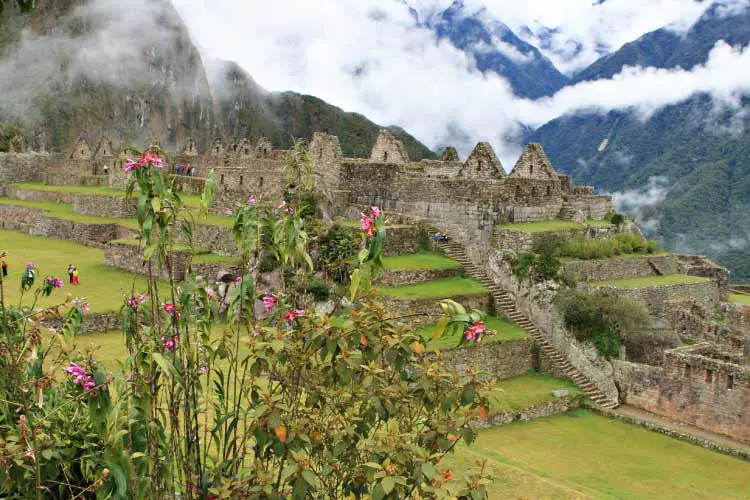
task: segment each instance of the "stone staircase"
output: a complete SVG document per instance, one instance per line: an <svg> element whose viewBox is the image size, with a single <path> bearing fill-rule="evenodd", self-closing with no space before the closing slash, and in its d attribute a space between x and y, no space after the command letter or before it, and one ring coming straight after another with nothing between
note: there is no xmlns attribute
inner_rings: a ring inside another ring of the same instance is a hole
<svg viewBox="0 0 750 500"><path fill-rule="evenodd" d="M496 310L512 320L528 333L529 337L540 346L540 350L567 376L577 384L589 398L599 405L607 409L613 409L618 407L620 403L608 399L590 380L571 364L547 341L543 334L530 319L517 309L514 302L508 294L494 283L480 268L473 264L466 254L464 248L458 243L450 241L437 243L439 248L443 250L446 255L456 260L461 264L468 275L488 288L493 298ZM429 233L433 234L437 231L433 228Z"/></svg>

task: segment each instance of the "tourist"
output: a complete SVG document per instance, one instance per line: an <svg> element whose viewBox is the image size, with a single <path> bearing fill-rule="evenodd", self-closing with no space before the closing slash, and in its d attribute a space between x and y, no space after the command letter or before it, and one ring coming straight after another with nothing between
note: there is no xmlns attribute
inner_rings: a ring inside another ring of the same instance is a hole
<svg viewBox="0 0 750 500"><path fill-rule="evenodd" d="M196 167L192 167L191 172L191 176L195 177L197 174L197 169Z"/></svg>
<svg viewBox="0 0 750 500"><path fill-rule="evenodd" d="M71 265L73 264L69 264L67 271L69 278L69 283L73 284L72 283L73 281L74 267Z"/></svg>
<svg viewBox="0 0 750 500"><path fill-rule="evenodd" d="M8 269L7 261L3 260L1 265L2 269L2 276L3 278L7 277L8 273L7 269Z"/></svg>
<svg viewBox="0 0 750 500"><path fill-rule="evenodd" d="M440 232L436 232L434 236L434 241L439 242L441 241L442 236Z"/></svg>
<svg viewBox="0 0 750 500"><path fill-rule="evenodd" d="M444 242L448 242L448 237L447 233L441 233L441 240Z"/></svg>
<svg viewBox="0 0 750 500"><path fill-rule="evenodd" d="M22 289L26 290L30 289L33 285L35 280L36 272L34 262L30 262L26 264L26 269L22 277Z"/></svg>
<svg viewBox="0 0 750 500"><path fill-rule="evenodd" d="M109 169L107 165L106 164L103 168L103 171L104 175L108 175L109 171Z"/></svg>
<svg viewBox="0 0 750 500"><path fill-rule="evenodd" d="M74 286L79 284L79 276L77 268L74 267L73 270L71 282Z"/></svg>

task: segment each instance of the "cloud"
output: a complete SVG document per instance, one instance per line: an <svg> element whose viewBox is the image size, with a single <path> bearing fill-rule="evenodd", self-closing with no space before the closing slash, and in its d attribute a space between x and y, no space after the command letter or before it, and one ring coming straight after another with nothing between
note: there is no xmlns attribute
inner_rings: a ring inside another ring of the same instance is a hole
<svg viewBox="0 0 750 500"><path fill-rule="evenodd" d="M188 35L168 0L96 0L70 9L57 19L58 26L65 26L66 30L54 29L41 36L29 30L21 32L17 41L0 60L0 121L5 120L32 123L40 118L38 103L39 98L48 98L64 92L84 81L88 85L136 91L145 87L169 86L172 95L193 96L196 91L198 73L190 74L185 81L176 80L174 68L184 64L186 55L164 52L187 40Z"/></svg>
<svg viewBox="0 0 750 500"><path fill-rule="evenodd" d="M640 188L611 193L614 204L617 210L626 214L633 218L640 227L649 233L654 234L658 229L660 219L656 207L665 200L669 191L669 180L663 176L656 176L649 178L647 185Z"/></svg>

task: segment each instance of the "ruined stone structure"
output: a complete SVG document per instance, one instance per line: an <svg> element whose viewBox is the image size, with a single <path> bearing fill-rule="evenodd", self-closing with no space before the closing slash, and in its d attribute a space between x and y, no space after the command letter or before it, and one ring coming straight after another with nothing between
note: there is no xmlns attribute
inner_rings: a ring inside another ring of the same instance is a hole
<svg viewBox="0 0 750 500"><path fill-rule="evenodd" d="M665 417L750 442L750 360L747 356L725 352L710 343L700 343L692 346L680 347L665 352L662 367L616 361L616 375L624 400L629 403Z"/></svg>

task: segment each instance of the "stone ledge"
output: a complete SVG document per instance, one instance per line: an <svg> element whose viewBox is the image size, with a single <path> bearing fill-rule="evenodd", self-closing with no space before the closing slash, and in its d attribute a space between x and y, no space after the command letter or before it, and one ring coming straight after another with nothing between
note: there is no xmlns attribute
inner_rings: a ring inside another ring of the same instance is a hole
<svg viewBox="0 0 750 500"><path fill-rule="evenodd" d="M461 268L455 268L453 269L411 269L407 270L387 269L383 270L373 284L381 286L400 286L413 284L460 276Z"/></svg>
<svg viewBox="0 0 750 500"><path fill-rule="evenodd" d="M651 313L658 316L663 316L665 307L669 301L682 297L691 297L707 311L713 311L720 301L720 291L716 282L711 280L703 282L654 285L635 288L627 288L605 285L592 287L597 290L624 298L639 302Z"/></svg>
<svg viewBox="0 0 750 500"><path fill-rule="evenodd" d="M480 371L480 379L488 380L503 379L526 374L533 366L533 341L528 339L516 339L484 343L478 345L474 344L440 349L439 354L445 365L453 370L460 376L466 376L470 370Z"/></svg>
<svg viewBox="0 0 750 500"><path fill-rule="evenodd" d="M137 200L115 195L89 194L74 194L72 203L74 212L84 215L88 215L117 218L125 218L134 217L137 213Z"/></svg>
<svg viewBox="0 0 750 500"><path fill-rule="evenodd" d="M516 421L528 422L534 419L548 417L557 414L565 413L580 408L584 403L584 395L576 395L574 396L565 396L543 404L527 408L517 411L505 412L501 412L491 415L485 420L477 419L470 422L479 427L486 428L494 426L500 426L507 425Z"/></svg>
<svg viewBox="0 0 750 500"><path fill-rule="evenodd" d="M143 275L148 275L148 267L143 259L143 250L138 245L120 241L110 241L104 248L104 264L107 266L116 267L132 273ZM183 281L186 277L191 261L192 253L184 251L174 251L169 253L168 257L172 264L172 278L176 281ZM158 265L154 260L153 265L157 278L165 280L170 280L169 272L166 268L158 269Z"/></svg>
<svg viewBox="0 0 750 500"><path fill-rule="evenodd" d="M679 270L677 259L675 255L652 256L645 254L641 256L587 260L576 260L563 263L566 272L573 274L581 281L607 281L621 279L652 276L657 276L657 268L664 274L677 274Z"/></svg>
<svg viewBox="0 0 750 500"><path fill-rule="evenodd" d="M461 304L468 309L476 309L492 315L494 308L492 298L489 293L482 293L482 294L423 299L404 299L379 295L379 298L385 309L389 311L391 316L396 317L415 315L413 318L409 318L410 322L416 325L425 325L435 322L443 313L439 303L442 298L449 298ZM423 316L415 316L421 314Z"/></svg>
<svg viewBox="0 0 750 500"><path fill-rule="evenodd" d="M677 431L657 424L628 415L624 415L612 410L608 410L592 404L584 402L583 407L603 416L642 427L648 430L660 433L679 440L685 442L697 445L703 448L709 449L745 460L750 461L750 448L743 449L730 447L719 444L713 441Z"/></svg>

